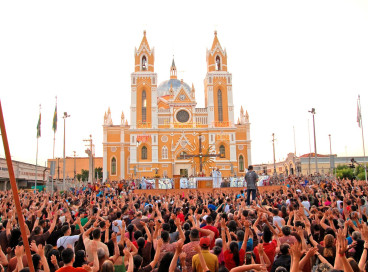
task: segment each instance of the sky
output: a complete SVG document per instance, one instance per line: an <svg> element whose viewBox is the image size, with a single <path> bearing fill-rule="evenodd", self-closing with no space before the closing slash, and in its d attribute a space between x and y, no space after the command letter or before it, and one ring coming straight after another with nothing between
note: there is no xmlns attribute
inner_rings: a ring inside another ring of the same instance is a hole
<svg viewBox="0 0 368 272"><path fill-rule="evenodd" d="M119 124L121 112L130 120L130 75L134 70L134 49L139 46L145 29L150 46L155 48L155 71L158 75L158 83L169 79L169 69L174 54L179 78L196 88L197 107L204 107L204 80L206 73L206 49L211 47L215 29L222 46L228 53L228 71L232 73L236 121L241 107L248 111L251 123L252 163L265 163L273 161L272 133L275 133L276 160L283 159L291 151L301 155L313 150L313 131L312 116L308 111L315 107L317 153L330 154L329 134L331 134L333 153L339 156L363 156L362 133L357 123L357 96L361 95L363 125L368 136L368 0L267 1L79 1L0 1L0 97L13 160L36 163L36 130L40 103L42 116L39 144L38 163L42 165L53 155L53 140L52 121L57 95L58 107L58 128L56 134L55 157L63 157L63 111L71 115L66 121L66 156L72 156L74 150L78 156L86 156L84 139L92 135L95 146L96 156L102 156L102 127L104 114L110 106L114 124ZM4 151L0 148L0 157L4 157Z"/></svg>

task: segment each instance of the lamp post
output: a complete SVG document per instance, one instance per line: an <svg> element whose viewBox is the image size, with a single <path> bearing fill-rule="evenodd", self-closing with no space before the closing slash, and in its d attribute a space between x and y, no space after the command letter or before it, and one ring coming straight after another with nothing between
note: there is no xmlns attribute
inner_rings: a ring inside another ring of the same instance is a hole
<svg viewBox="0 0 368 272"><path fill-rule="evenodd" d="M314 141L314 145L315 159L315 163L316 173L318 173L318 168L317 155L316 140L315 123L315 119L314 117L316 113L315 110L315 108L312 108L311 111L308 111L312 114L313 118L313 125Z"/></svg>
<svg viewBox="0 0 368 272"><path fill-rule="evenodd" d="M64 119L64 132L63 149L63 189L65 192L65 127L66 121L65 123L66 118L70 117L71 116L66 113L68 112L64 112L64 114L62 118Z"/></svg>

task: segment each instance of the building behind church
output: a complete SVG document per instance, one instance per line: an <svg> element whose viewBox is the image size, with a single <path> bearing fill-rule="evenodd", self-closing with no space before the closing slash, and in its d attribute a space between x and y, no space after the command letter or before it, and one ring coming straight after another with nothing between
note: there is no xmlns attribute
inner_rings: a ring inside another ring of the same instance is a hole
<svg viewBox="0 0 368 272"><path fill-rule="evenodd" d="M157 75L154 68L155 58L154 48L150 48L145 31L139 49L135 49L135 64L134 71L131 75L131 95L130 122L126 120L123 112L119 125L114 125L111 116L110 107L105 114L103 128L103 180L118 180L130 178L151 177L171 177L175 175L188 176L196 176L200 174L201 159L203 174L209 176L213 168L218 168L221 172L223 177L244 175L247 167L251 162L251 148L249 116L242 108L237 122L234 122L234 112L232 78L232 74L228 72L226 51L220 46L216 31L211 49L207 51L207 72L204 79L205 108L197 108L195 88L178 79L176 66L173 59L170 71L170 79L160 83L157 82Z"/></svg>

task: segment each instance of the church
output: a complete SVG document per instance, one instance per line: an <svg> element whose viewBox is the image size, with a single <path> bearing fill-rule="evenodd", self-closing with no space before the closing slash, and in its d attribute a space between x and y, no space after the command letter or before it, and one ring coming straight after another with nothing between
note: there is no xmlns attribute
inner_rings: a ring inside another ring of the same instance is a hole
<svg viewBox="0 0 368 272"><path fill-rule="evenodd" d="M207 71L204 80L205 108L196 107L196 89L177 77L177 69L173 59L170 69L170 79L157 83L157 74L155 70L155 50L149 46L145 31L139 47L134 53L135 61L134 71L131 75L131 94L130 123L126 119L122 111L120 124L113 125L110 108L105 113L103 127L103 180L117 181L123 179L147 177L167 177L210 176L212 170L217 169L221 172L222 177L239 176L244 176L247 168L251 163L251 148L249 114L242 109L236 123L234 120L234 114L232 75L228 70L226 50L221 47L216 30L211 49L207 50L206 58L207 64Z"/></svg>

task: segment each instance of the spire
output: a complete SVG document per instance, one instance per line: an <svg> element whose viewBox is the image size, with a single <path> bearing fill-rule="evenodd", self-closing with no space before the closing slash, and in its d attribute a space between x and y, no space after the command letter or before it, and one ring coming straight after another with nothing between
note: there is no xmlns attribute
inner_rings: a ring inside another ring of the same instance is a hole
<svg viewBox="0 0 368 272"><path fill-rule="evenodd" d="M146 46L148 51L151 51L146 37L146 30L144 30L143 33L143 37L140 45L138 50L140 51L141 49L144 45Z"/></svg>
<svg viewBox="0 0 368 272"><path fill-rule="evenodd" d="M211 49L211 51L213 51L217 45L218 44L221 49L222 49L217 36L217 32L215 29L214 34L214 38L213 43Z"/></svg>
<svg viewBox="0 0 368 272"><path fill-rule="evenodd" d="M173 56L172 64L170 70L170 79L177 79L177 70L175 64L174 58Z"/></svg>
<svg viewBox="0 0 368 272"><path fill-rule="evenodd" d="M245 114L244 113L244 112L242 105L240 111L241 115Z"/></svg>
<svg viewBox="0 0 368 272"><path fill-rule="evenodd" d="M193 82L192 84L192 91L191 89L192 93L192 97L195 98L195 90Z"/></svg>
<svg viewBox="0 0 368 272"><path fill-rule="evenodd" d="M247 110L246 112L246 116L245 114L247 120L248 118L249 120L249 115Z"/></svg>

